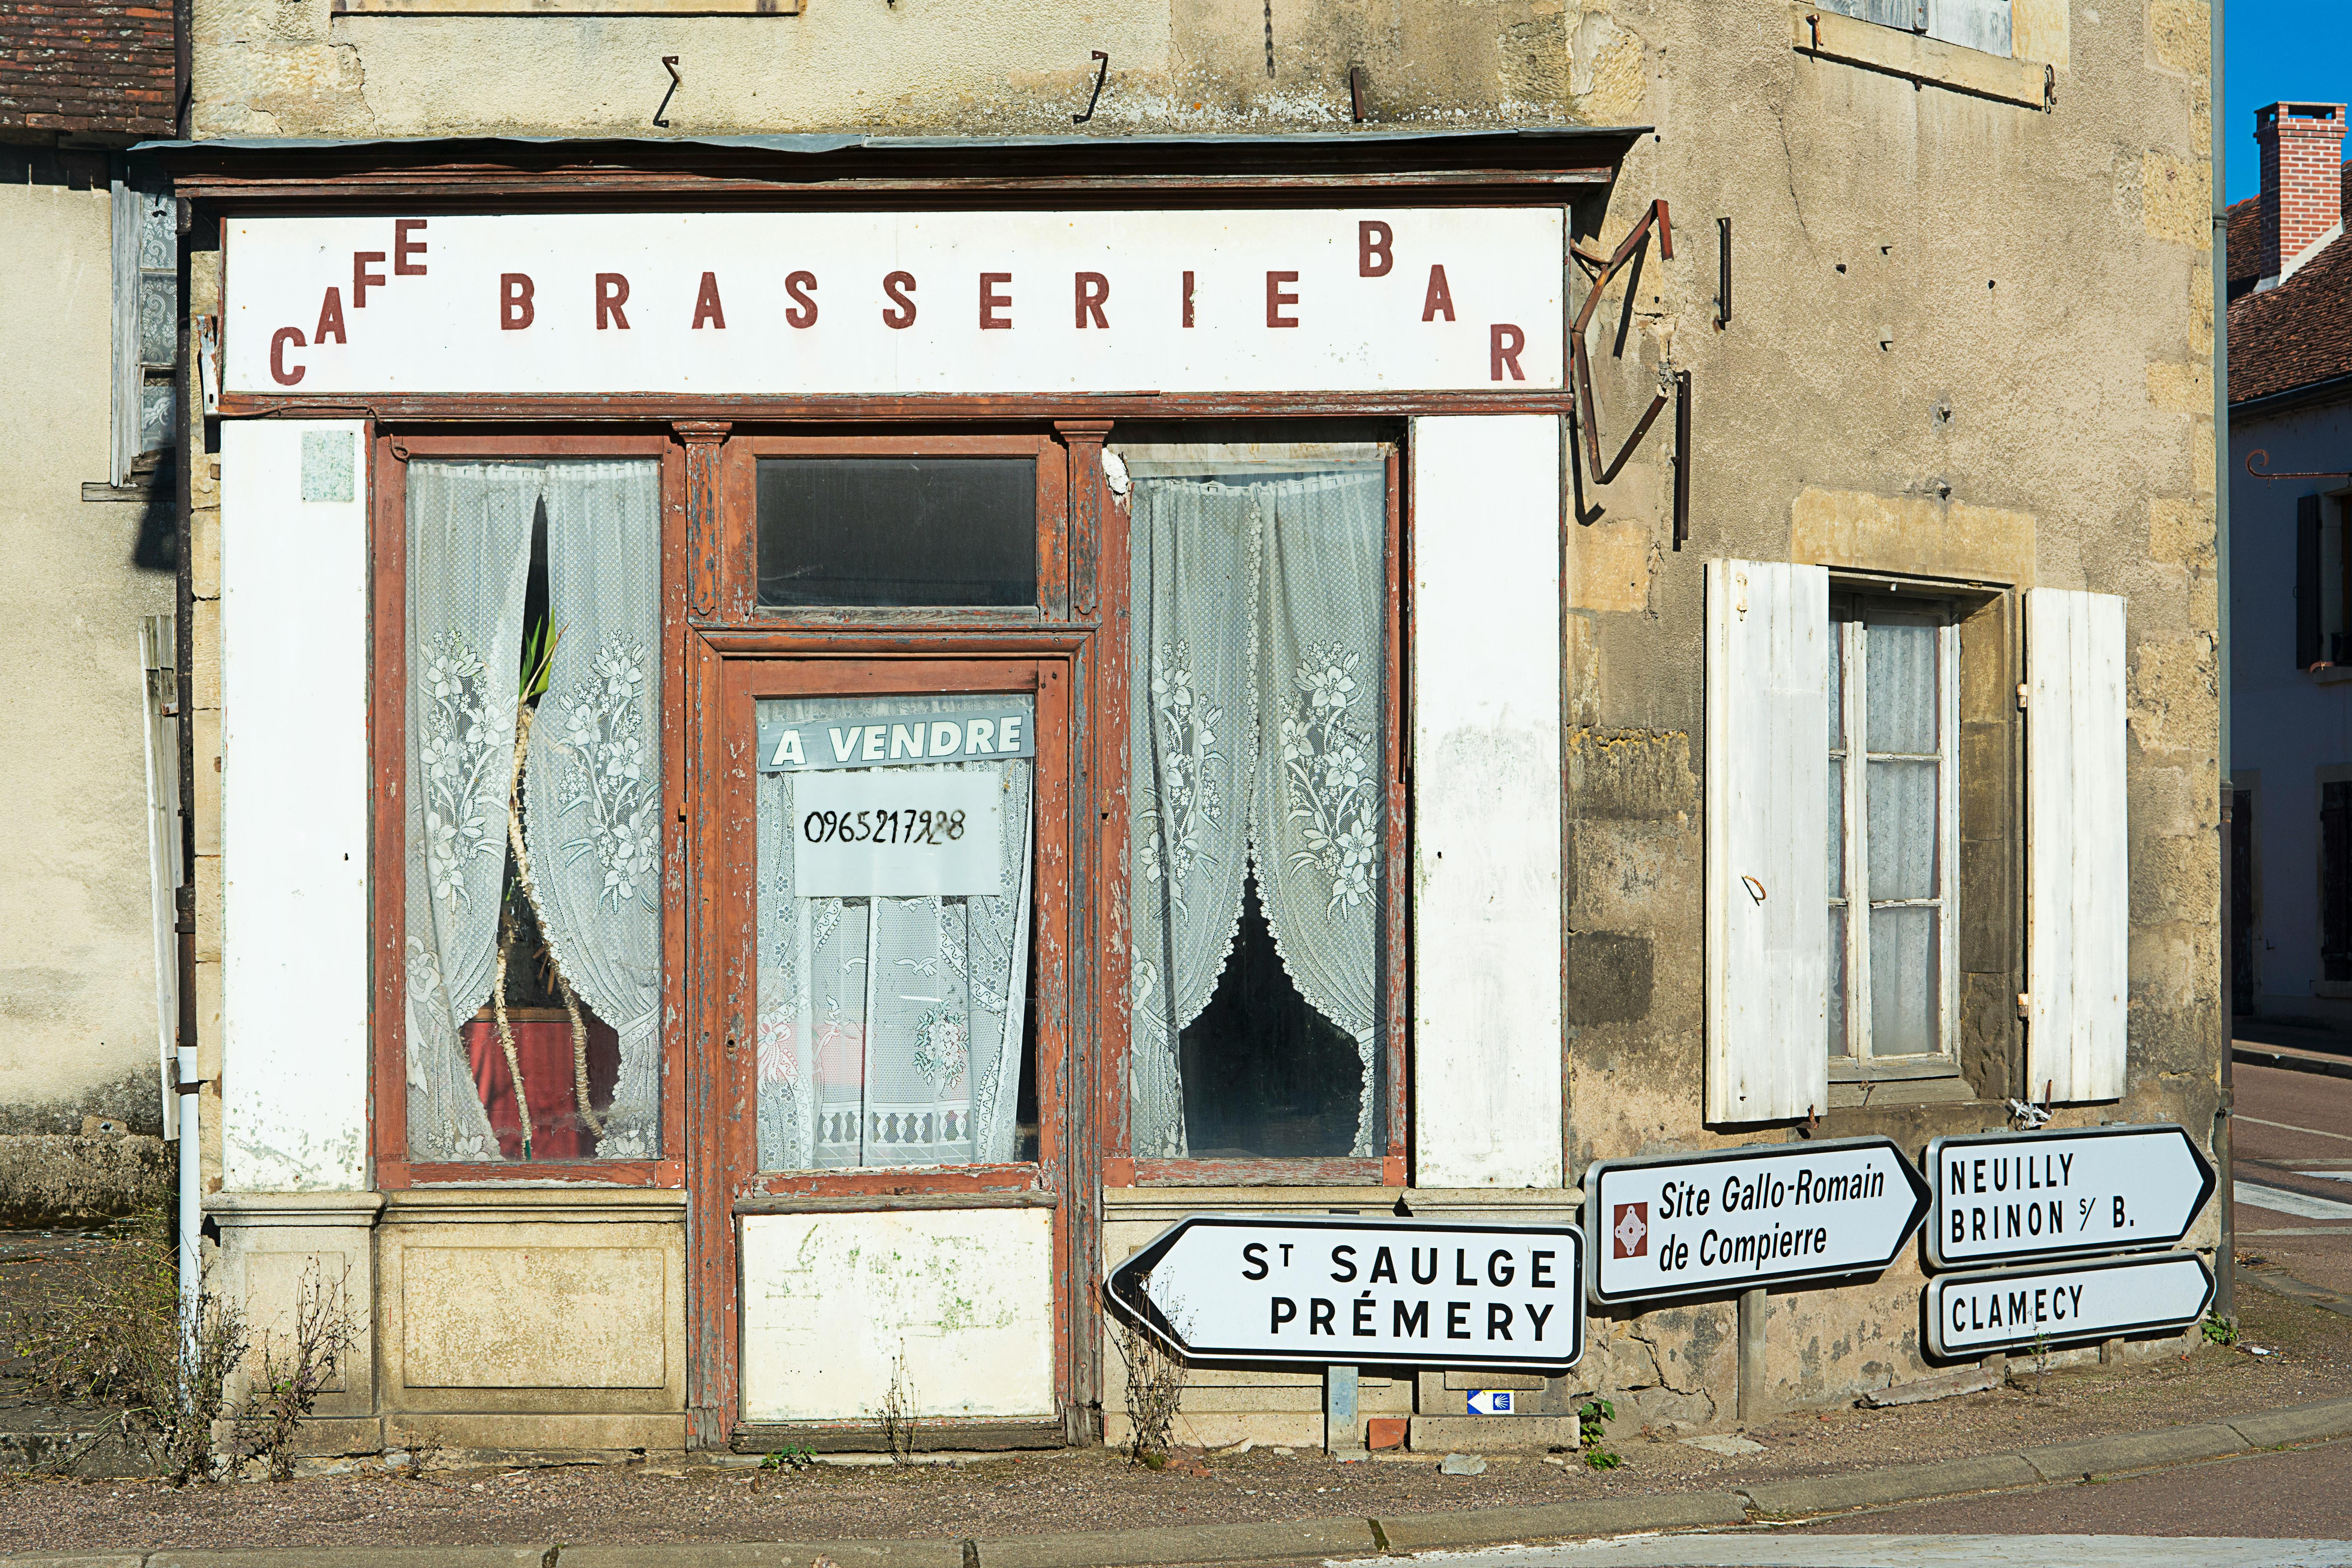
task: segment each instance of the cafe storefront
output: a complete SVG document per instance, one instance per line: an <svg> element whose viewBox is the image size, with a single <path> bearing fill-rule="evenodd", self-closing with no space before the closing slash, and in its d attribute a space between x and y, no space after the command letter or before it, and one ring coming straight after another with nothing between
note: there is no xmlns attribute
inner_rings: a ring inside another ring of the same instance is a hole
<svg viewBox="0 0 2352 1568"><path fill-rule="evenodd" d="M499 1448L877 1447L886 1407L913 1412L923 1445L989 1447L1098 1441L1122 1421L1100 1293L1105 1269L1176 1216L1202 1210L1575 1221L1564 1106L1561 542L1568 484L1570 240L1598 218L1630 131L980 145L782 137L719 146L186 146L172 155L194 214L205 405L219 485L220 895L221 1030L217 1270L264 1328L316 1279L340 1279L362 1310L364 1344L322 1406L319 1442L355 1452L414 1439ZM1323 1442L1328 1377L1311 1367L1196 1371L1187 1439ZM1412 1373L1365 1369L1360 1415L1430 1409Z"/></svg>

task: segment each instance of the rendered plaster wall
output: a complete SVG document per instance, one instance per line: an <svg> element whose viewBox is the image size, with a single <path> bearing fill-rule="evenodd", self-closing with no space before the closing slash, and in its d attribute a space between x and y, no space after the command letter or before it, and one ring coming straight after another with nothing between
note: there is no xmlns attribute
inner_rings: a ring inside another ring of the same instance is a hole
<svg viewBox="0 0 2352 1568"><path fill-rule="evenodd" d="M1586 14L1578 73L1631 49L1600 118L1659 126L1631 155L1607 209L1580 208L1580 226L1606 251L1654 195L1672 202L1677 254L1656 251L1599 310L1591 342L1610 450L1671 368L1693 374L1692 539L1671 550L1669 444L1654 436L1613 486L1584 489L1568 542L1569 1173L1592 1160L1752 1140L1886 1132L1915 1152L1932 1135L2005 1125L2004 1098L2021 1092L2022 1038L1992 963L1971 991L1973 1102L1829 1110L1817 1128L1701 1126L1702 562L1712 556L1802 561L1894 574L2094 590L2127 598L2131 962L2129 1087L2123 1101L2063 1112L2062 1121L2178 1120L2204 1140L2218 1099L2218 806L2206 7L2172 0L2032 12L2020 36L2056 54L2047 112L1798 52L1782 6L1740 5L1740 26L1703 26L1699 6L1626 2ZM1769 1405L1830 1400L1924 1373L1916 1256L1870 1284L1772 1295L1766 1331ZM1587 1378L1627 1393L1640 1419L1730 1420L1738 1391L1728 1301L1641 1315L1595 1337ZM1969 768L2007 745L1995 690L1965 695ZM1717 328L1717 216L1734 219L1734 315ZM2012 915L1975 931L1962 911L1964 944L2020 941ZM1968 890L1979 906L2010 898L1997 877Z"/></svg>
<svg viewBox="0 0 2352 1568"><path fill-rule="evenodd" d="M7 280L8 309L0 314L0 362L17 370L0 381L0 531L6 535L8 569L0 584L0 724L16 740L0 761L0 1134L79 1134L83 1114L107 1115L147 1134L161 1131L139 639L141 616L172 610L173 587L169 560L140 562L141 504L81 501L80 485L110 479L110 221L107 190L0 183L0 278Z"/></svg>

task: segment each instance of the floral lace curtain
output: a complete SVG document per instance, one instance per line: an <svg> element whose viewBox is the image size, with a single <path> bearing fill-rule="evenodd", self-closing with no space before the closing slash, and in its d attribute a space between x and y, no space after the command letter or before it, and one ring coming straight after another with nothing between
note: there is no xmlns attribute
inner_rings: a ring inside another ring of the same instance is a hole
<svg viewBox="0 0 2352 1568"><path fill-rule="evenodd" d="M999 822L1005 891L996 897L800 897L794 882L794 773L761 773L757 784L758 1133L761 1169L772 1171L1010 1162L1013 1159L1028 971L1033 763L1012 759L887 768L893 784L943 773L982 773L996 778L1005 793ZM773 699L758 704L762 725L821 724L848 711L873 718L953 718L969 711L1002 712L1013 698Z"/></svg>
<svg viewBox="0 0 2352 1568"><path fill-rule="evenodd" d="M598 1153L627 1156L658 1152L658 465L643 461L465 464L419 461L408 465L409 640L406 940L409 1128L412 1158L428 1162L497 1161L501 1157L460 1034L492 993L509 838L524 614L535 512L544 500L549 519L550 625L562 633L531 732L523 778L525 842L540 892L544 930L566 979L621 1037L621 1074Z"/></svg>
<svg viewBox="0 0 2352 1568"><path fill-rule="evenodd" d="M1378 760L1386 486L1382 469L1349 468L1307 477L1135 479L1131 500L1133 627L1130 790L1132 798L1132 1140L1139 1158L1186 1155L1180 1037L1212 998L1242 917L1244 878L1253 868L1284 969L1307 1002L1355 1040L1362 1073L1354 1153L1370 1156L1376 1138L1377 922L1382 806Z"/></svg>

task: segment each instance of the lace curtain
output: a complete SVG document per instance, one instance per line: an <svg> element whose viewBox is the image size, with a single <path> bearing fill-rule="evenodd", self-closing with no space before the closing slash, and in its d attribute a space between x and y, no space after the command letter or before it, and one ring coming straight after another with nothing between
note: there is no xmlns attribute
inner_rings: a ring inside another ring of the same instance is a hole
<svg viewBox="0 0 2352 1568"><path fill-rule="evenodd" d="M549 518L550 625L562 633L532 729L523 778L525 841L539 888L545 931L565 977L622 1038L622 1068L600 1154L657 1153L658 1055L658 465L640 460L551 464L413 462L408 468L409 639L406 941L409 1132L412 1157L425 1162L499 1161L500 1155L459 1032L491 997L508 850L524 617L534 515L544 500Z"/></svg>
<svg viewBox="0 0 2352 1568"><path fill-rule="evenodd" d="M1246 872L1255 868L1266 917L1287 974L1310 1005L1355 1039L1362 1074L1354 1153L1375 1152L1379 861L1383 827L1379 754L1386 481L1379 468L1348 468L1300 478L1136 479L1131 496L1132 596L1132 1139L1139 1158L1187 1154L1180 1049L1181 1033L1210 1002L1239 926Z"/></svg>
<svg viewBox="0 0 2352 1568"><path fill-rule="evenodd" d="M800 897L794 882L794 773L761 773L757 784L758 1142L762 1171L1012 1162L1028 988L1033 763L1009 758L874 770L911 788L925 775L974 772L995 777L1004 793L999 823L1005 891L996 897ZM1003 711L1013 698L856 698L771 699L758 704L761 725L823 724L850 711L873 719Z"/></svg>

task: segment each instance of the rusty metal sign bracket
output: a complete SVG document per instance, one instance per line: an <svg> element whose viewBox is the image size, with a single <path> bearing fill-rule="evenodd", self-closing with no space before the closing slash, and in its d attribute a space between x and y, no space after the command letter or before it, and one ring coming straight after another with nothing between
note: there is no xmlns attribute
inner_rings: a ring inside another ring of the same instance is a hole
<svg viewBox="0 0 2352 1568"><path fill-rule="evenodd" d="M2245 469L2251 477L2267 480L2292 479L2352 478L2352 470L2284 471L2268 471L2269 454L2266 449L2256 448L2249 452L2245 459ZM2265 466L2258 468L2255 464L2258 458Z"/></svg>
<svg viewBox="0 0 2352 1568"><path fill-rule="evenodd" d="M1572 245L1570 255L1598 268L1570 331L1572 397L1589 472L1599 486L1611 483L1643 440L1669 399L1664 391L1655 396L1612 461L1602 464L1599 437L1597 402L1592 387L1585 331L1610 280L1636 253L1654 226L1657 232L1661 259L1672 260L1674 251L1668 203L1662 197L1653 203L1606 261Z"/></svg>

